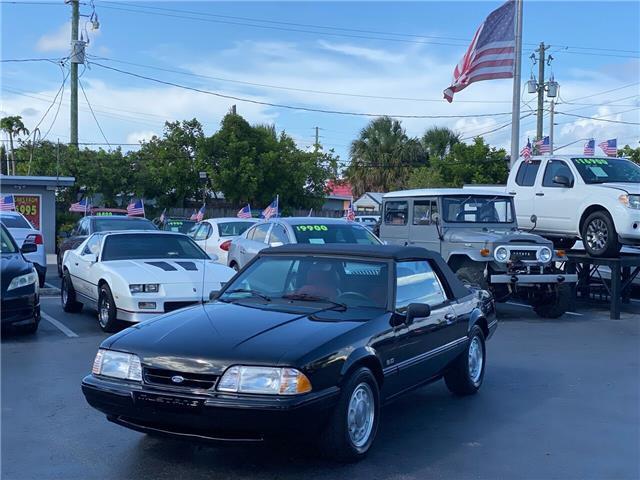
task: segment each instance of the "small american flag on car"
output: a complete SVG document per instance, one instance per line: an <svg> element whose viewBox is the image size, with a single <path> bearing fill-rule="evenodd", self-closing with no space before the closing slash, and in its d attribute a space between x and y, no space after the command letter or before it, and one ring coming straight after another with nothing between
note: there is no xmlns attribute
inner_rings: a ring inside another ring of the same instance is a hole
<svg viewBox="0 0 640 480"><path fill-rule="evenodd" d="M87 211L92 207L90 206L88 198L85 198L80 201L75 203L72 203L69 209L70 212L74 212L85 213L86 215Z"/></svg>
<svg viewBox="0 0 640 480"><path fill-rule="evenodd" d="M1 196L0 199L0 210L3 211L11 211L15 210L15 203L13 195L7 195L5 196Z"/></svg>
<svg viewBox="0 0 640 480"><path fill-rule="evenodd" d="M529 139L528 139L526 144L520 152L520 154L525 160L529 160L531 158L532 154L532 147Z"/></svg>
<svg viewBox="0 0 640 480"><path fill-rule="evenodd" d="M127 214L130 216L143 215L145 214L143 201L140 199L136 200L132 200L127 206Z"/></svg>
<svg viewBox="0 0 640 480"><path fill-rule="evenodd" d="M584 155L593 156L595 152L595 141L594 139L590 139L585 143L584 148Z"/></svg>
<svg viewBox="0 0 640 480"><path fill-rule="evenodd" d="M204 218L206 207L204 204L198 211L196 215L195 219L197 222L201 222Z"/></svg>
<svg viewBox="0 0 640 480"><path fill-rule="evenodd" d="M598 145L607 156L611 156L613 157L617 156L617 139L612 139L602 142Z"/></svg>
<svg viewBox="0 0 640 480"><path fill-rule="evenodd" d="M237 216L239 218L247 219L252 217L250 205L248 203L247 205L238 211Z"/></svg>
<svg viewBox="0 0 640 480"><path fill-rule="evenodd" d="M454 70L452 85L444 91L444 98L451 103L455 93L462 90L472 83L485 80L510 78L514 77L515 53L515 0L510 0L491 13L477 30L467 51Z"/></svg>
<svg viewBox="0 0 640 480"><path fill-rule="evenodd" d="M263 218L267 220L274 216L275 216L277 217L278 213L278 197L276 197L276 198L269 206L265 208L261 214L261 218Z"/></svg>
<svg viewBox="0 0 640 480"><path fill-rule="evenodd" d="M546 136L541 139L535 142L535 144L538 148L539 153L542 154L550 153L550 140L549 136Z"/></svg>
<svg viewBox="0 0 640 480"><path fill-rule="evenodd" d="M345 212L345 219L348 221L354 221L355 219L355 211L354 211L352 202L350 202L348 207Z"/></svg>

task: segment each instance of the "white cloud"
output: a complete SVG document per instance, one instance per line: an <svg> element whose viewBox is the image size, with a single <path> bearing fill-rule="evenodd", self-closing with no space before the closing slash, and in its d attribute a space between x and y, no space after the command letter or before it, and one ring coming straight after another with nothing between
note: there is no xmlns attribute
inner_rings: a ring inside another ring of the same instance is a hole
<svg viewBox="0 0 640 480"><path fill-rule="evenodd" d="M149 130L145 131L138 131L130 133L126 138L126 143L139 143L143 141L148 141L154 136L158 135L156 132Z"/></svg>
<svg viewBox="0 0 640 480"><path fill-rule="evenodd" d="M38 40L35 47L37 51L44 52L70 52L71 36L71 26L70 22L66 22L53 32L42 35ZM91 30L87 32L82 32L84 39L88 36L90 41L94 41L100 34L100 30Z"/></svg>
<svg viewBox="0 0 640 480"><path fill-rule="evenodd" d="M374 62L399 63L403 62L405 58L404 54L391 53L380 49L375 49L347 44L337 44L325 41L326 40L319 40L318 45L325 50L363 59Z"/></svg>

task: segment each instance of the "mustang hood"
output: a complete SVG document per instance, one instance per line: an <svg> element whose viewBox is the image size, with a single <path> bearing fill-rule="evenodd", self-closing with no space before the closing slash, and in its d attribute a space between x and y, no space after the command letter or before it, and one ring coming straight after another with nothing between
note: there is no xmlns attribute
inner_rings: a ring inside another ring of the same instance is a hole
<svg viewBox="0 0 640 480"><path fill-rule="evenodd" d="M217 302L196 306L138 324L106 340L103 347L138 354L145 365L177 371L222 374L227 367L234 364L265 365L278 366L285 356L296 356L297 352L307 352L350 330L363 326L367 322L353 321L316 321L312 313L304 314L258 309L239 305ZM369 315L376 315L381 312L377 311Z"/></svg>
<svg viewBox="0 0 640 480"><path fill-rule="evenodd" d="M128 283L150 283L154 282L168 284L201 284L203 279L203 269L206 268L206 280L210 282L212 276L218 277L223 276L227 280L236 272L211 260L198 260L188 259L180 260L158 259L145 259L143 260L117 260L104 262L105 266L115 273L127 279Z"/></svg>
<svg viewBox="0 0 640 480"><path fill-rule="evenodd" d="M523 243L547 245L552 243L544 239L538 235L519 231L505 230L490 230L484 231L461 229L450 229L444 234L445 240L456 243Z"/></svg>

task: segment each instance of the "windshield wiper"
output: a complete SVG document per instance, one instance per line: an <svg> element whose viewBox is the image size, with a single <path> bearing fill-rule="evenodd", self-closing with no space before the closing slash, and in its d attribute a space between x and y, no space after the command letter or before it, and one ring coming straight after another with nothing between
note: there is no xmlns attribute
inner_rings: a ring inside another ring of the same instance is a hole
<svg viewBox="0 0 640 480"><path fill-rule="evenodd" d="M252 296L261 298L269 302L271 301L271 297L270 297L259 292L255 290L247 289L236 289L224 292L225 296L226 294L243 293L247 293L251 295ZM230 299L233 300L238 300L236 299Z"/></svg>
<svg viewBox="0 0 640 480"><path fill-rule="evenodd" d="M335 309L339 309L342 311L347 310L347 305L343 303L336 302L326 297L317 296L309 294L299 293L285 294L281 298L289 300L294 300L316 302L322 302L329 303L333 305Z"/></svg>

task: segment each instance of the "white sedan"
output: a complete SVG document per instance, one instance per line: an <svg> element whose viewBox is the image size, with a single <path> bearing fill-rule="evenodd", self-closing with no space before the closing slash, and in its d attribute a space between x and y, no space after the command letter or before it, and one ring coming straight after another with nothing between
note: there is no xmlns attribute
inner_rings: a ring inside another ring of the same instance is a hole
<svg viewBox="0 0 640 480"><path fill-rule="evenodd" d="M207 219L194 226L189 233L199 246L208 253L217 255L219 264L227 265L227 261L228 251L233 240L243 233L254 224L261 220L251 218L245 219L232 217L220 218Z"/></svg>
<svg viewBox="0 0 640 480"><path fill-rule="evenodd" d="M161 231L120 231L93 234L75 249L66 251L63 260L63 275L61 295L63 309L68 312L79 312L84 304L93 306L97 309L99 326L107 333L117 329L118 320L138 322L190 305L208 300L211 293L217 291L235 274L234 270L217 263L212 255L208 255L190 238L184 234Z"/></svg>

